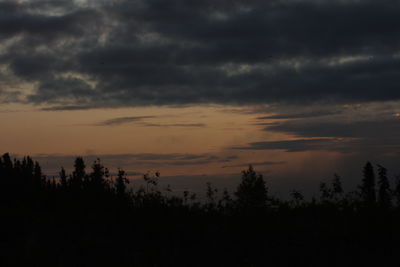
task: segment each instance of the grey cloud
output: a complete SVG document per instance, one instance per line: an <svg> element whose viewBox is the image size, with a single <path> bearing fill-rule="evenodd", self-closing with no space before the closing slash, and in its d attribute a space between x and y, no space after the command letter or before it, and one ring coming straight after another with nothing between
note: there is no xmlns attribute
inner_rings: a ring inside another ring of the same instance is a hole
<svg viewBox="0 0 400 267"><path fill-rule="evenodd" d="M196 127L194 128L201 127L205 127L206 125L207 124L199 123L183 123L169 124L165 124L147 123L142 123L143 126L150 127L185 127Z"/></svg>
<svg viewBox="0 0 400 267"><path fill-rule="evenodd" d="M62 15L49 15L31 12L32 5L21 3L23 4L13 3L9 1L0 4L0 12L1 16L0 23L0 34L4 37L11 37L20 34L24 34L42 38L47 41L67 35L77 36L84 33L83 25L91 23L91 20L96 20L100 14L96 14L95 10L75 10L70 13L66 13ZM58 9L68 12L65 10L67 6L61 6L68 1L57 1ZM46 8L42 4L41 11L46 10ZM34 4L40 6L40 2ZM40 11L39 7L34 8Z"/></svg>
<svg viewBox="0 0 400 267"><path fill-rule="evenodd" d="M332 142L339 142L335 140L325 139L298 139L300 140L295 140L273 141L255 142L251 143L247 146L241 147L233 147L233 149L248 150L284 150L288 152L297 152L313 150L325 150L323 149L330 150Z"/></svg>
<svg viewBox="0 0 400 267"><path fill-rule="evenodd" d="M132 116L130 117L125 117L115 118L103 121L96 124L94 125L101 126L113 126L120 125L128 123L140 121L140 120L150 118L155 118L155 116Z"/></svg>
<svg viewBox="0 0 400 267"><path fill-rule="evenodd" d="M50 79L40 85L38 89L39 97L37 94L33 95L29 95L28 100L34 103L36 103L44 101L49 102L56 103L63 99L70 99L75 102L86 103L89 101L88 99L94 98L96 93L89 84L84 81L80 79L74 78L59 78L61 79L50 80Z"/></svg>
<svg viewBox="0 0 400 267"><path fill-rule="evenodd" d="M291 152L321 150L330 151L335 151L345 153L362 153L370 155L383 155L389 153L396 153L400 147L400 139L397 134L400 130L400 120L396 114L390 111L390 104L388 109L361 109L359 114L350 112L324 117L307 117L301 118L301 116L283 121L266 124L260 124L266 126L263 131L288 134L297 139L290 140L268 141L255 142L243 147L234 147L234 149L267 150L277 149Z"/></svg>
<svg viewBox="0 0 400 267"><path fill-rule="evenodd" d="M144 119L148 119L157 118L157 116L133 116L129 117L125 117L115 118L103 121L95 124L97 126L115 126L129 123L136 122L138 126L153 127L166 127L164 128L173 127L196 127L194 128L201 127L205 127L206 125L202 123L175 123L169 124L151 123L144 121ZM74 109L74 107L71 108Z"/></svg>
<svg viewBox="0 0 400 267"><path fill-rule="evenodd" d="M370 0L360 1L201 1L175 0L171 1L151 0L96 2L83 6L71 1L44 2L31 0L26 2L1 2L0 33L4 40L13 44L0 49L0 61L22 80L37 84L36 91L26 99L31 103L63 106L108 107L144 105L182 105L200 103L246 104L284 103L301 104L324 101L338 103L400 100L400 67L399 46L400 4L393 0L374 1ZM64 77L71 72L79 74L73 81Z"/></svg>
<svg viewBox="0 0 400 267"><path fill-rule="evenodd" d="M69 111L80 110L84 110L96 108L95 106L91 106L77 105L62 105L58 106L53 106L41 108L40 110L47 111Z"/></svg>
<svg viewBox="0 0 400 267"><path fill-rule="evenodd" d="M246 146L238 147L232 147L233 149L246 150L282 150L288 152L322 151L338 152L343 153L362 153L374 151L381 153L386 153L396 151L400 148L400 145L392 145L391 141L386 142L376 141L378 140L358 139L350 139L328 138L322 138L318 139L299 139L291 140L255 142L251 143Z"/></svg>
<svg viewBox="0 0 400 267"><path fill-rule="evenodd" d="M247 164L228 165L222 166L222 168L226 168L243 167L248 167L249 165L256 166L263 166L276 165L285 164L288 162L280 161L279 162L273 161L266 161L262 162L255 162Z"/></svg>
<svg viewBox="0 0 400 267"><path fill-rule="evenodd" d="M311 118L324 116L335 115L341 112L334 110L314 110L316 111L311 111L299 113L285 113L273 115L257 117L257 119L261 120L274 119L298 119ZM276 125L275 123L273 124L269 124L272 125Z"/></svg>
<svg viewBox="0 0 400 267"><path fill-rule="evenodd" d="M323 121L311 121L303 120L297 121L293 120L280 123L270 126L265 127L265 131L273 131L289 133L301 137L331 137L344 138L348 137L353 138L372 138L387 139L399 132L400 132L400 119L396 118L390 119L392 120L386 119L378 120L356 121L333 120Z"/></svg>

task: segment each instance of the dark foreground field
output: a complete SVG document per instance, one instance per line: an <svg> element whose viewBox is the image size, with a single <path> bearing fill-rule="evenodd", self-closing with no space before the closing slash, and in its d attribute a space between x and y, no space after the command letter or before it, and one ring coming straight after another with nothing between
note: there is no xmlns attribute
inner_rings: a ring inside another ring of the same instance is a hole
<svg viewBox="0 0 400 267"><path fill-rule="evenodd" d="M7 266L400 266L400 216L398 186L390 189L384 167L378 165L377 186L373 166L367 162L364 168L364 176L357 191L344 194L338 175L330 185L321 184L321 197L306 203L299 192L292 191L293 200L283 201L269 197L263 177L250 168L242 173L242 181L233 196L208 186L206 202L200 202L189 192L185 192L182 197L172 196L166 189L162 194L157 188L158 173L144 175L147 187L127 191L125 173L120 169L117 177L110 177L106 168L97 160L87 173L83 159L77 158L71 176L61 169L58 179L50 179L42 174L39 164L35 163L28 157L21 160L12 160L7 153L0 159L0 206L1 210L0 247L0 266Z"/></svg>

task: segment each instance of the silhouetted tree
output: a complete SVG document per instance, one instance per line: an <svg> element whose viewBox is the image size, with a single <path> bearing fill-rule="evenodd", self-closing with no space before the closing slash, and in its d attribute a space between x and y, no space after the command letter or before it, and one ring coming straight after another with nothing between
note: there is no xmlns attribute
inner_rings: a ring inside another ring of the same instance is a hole
<svg viewBox="0 0 400 267"><path fill-rule="evenodd" d="M375 205L376 201L375 182L375 176L373 167L371 163L367 162L363 170L363 178L361 188L360 186L361 192L361 196L362 200L365 205L370 207Z"/></svg>
<svg viewBox="0 0 400 267"><path fill-rule="evenodd" d="M77 157L75 160L74 166L74 170L72 174L72 178L70 180L71 188L76 191L77 190L81 190L82 188L84 179L86 179L86 174L85 169L86 167L84 161L82 157Z"/></svg>
<svg viewBox="0 0 400 267"><path fill-rule="evenodd" d="M341 181L341 177L336 173L335 172L334 177L332 183L332 188L333 198L337 201L343 198L344 191L342 185Z"/></svg>
<svg viewBox="0 0 400 267"><path fill-rule="evenodd" d="M321 182L323 183L320 183L320 198L322 203L329 203L332 199L332 194L331 190L325 182Z"/></svg>
<svg viewBox="0 0 400 267"><path fill-rule="evenodd" d="M143 178L146 183L146 191L147 193L149 192L149 188L151 185L153 190L158 184L158 180L160 176L160 171L159 173L158 171L154 173L154 176L152 173L148 172L143 175Z"/></svg>
<svg viewBox="0 0 400 267"><path fill-rule="evenodd" d="M183 193L183 201L186 206L188 203L189 195L189 191L188 190L184 190Z"/></svg>
<svg viewBox="0 0 400 267"><path fill-rule="evenodd" d="M320 197L322 202L325 203L331 203L337 205L338 205L341 200L343 200L343 195L344 193L339 175L335 173L330 187L325 183L321 183L320 186L320 191L321 195Z"/></svg>
<svg viewBox="0 0 400 267"><path fill-rule="evenodd" d="M396 204L399 208L400 206L400 175L396 175L395 178L395 188L393 194L396 200Z"/></svg>
<svg viewBox="0 0 400 267"><path fill-rule="evenodd" d="M105 192L108 188L106 188L108 184L105 178L108 178L109 174L108 169L104 167L101 163L100 159L96 159L98 160L95 160L92 166L92 171L90 175L89 188L99 193L101 192Z"/></svg>
<svg viewBox="0 0 400 267"><path fill-rule="evenodd" d="M107 168L96 159L89 176L85 172L85 165L81 158L75 161L75 170L68 180L65 170L61 167L59 184L43 175L39 164L27 157L21 160L12 159L6 154L0 158L0 208L2 216L0 266L73 266L77 264L84 266L186 266L196 259L195 265L230 266L317 266L333 251L338 260L328 262L329 266L357 265L370 266L396 266L397 258L396 250L400 241L400 209L380 209L379 213L359 212L360 189L343 199L343 189L338 175L329 183L321 185L321 199L326 199L330 205L319 205L315 199L305 200L300 191L292 191L290 202L268 197L268 190L262 177L251 168L242 172L242 180L235 193L237 201L232 200L227 190L217 197L217 190L208 183L206 202L195 202L195 195L185 190L183 196L165 196L154 189L160 173L144 175L145 181L151 188L146 191L144 187L135 193L127 191L126 173L120 169L117 178L110 185ZM386 169L378 165L378 202L380 207L387 207L390 192ZM371 191L375 187L372 166L365 165L362 188L363 203L374 203ZM69 190L75 180L86 185L77 187L78 191ZM394 194L400 199L400 176ZM35 192L35 181L40 181L41 189ZM347 200L350 204L334 210ZM197 251L210 257L198 257ZM268 200L271 208L263 210ZM384 262L389 258L395 262L391 264ZM310 251L315 252L313 257L307 257ZM213 262L208 259L212 256L217 259ZM368 258L362 255L367 250Z"/></svg>
<svg viewBox="0 0 400 267"><path fill-rule="evenodd" d="M242 171L242 179L239 185L235 194L237 198L237 203L240 208L261 208L266 207L268 189L262 175L256 173L250 164L248 170Z"/></svg>
<svg viewBox="0 0 400 267"><path fill-rule="evenodd" d="M60 180L60 184L63 189L67 188L67 176L64 168L62 166L60 173L59 172Z"/></svg>
<svg viewBox="0 0 400 267"><path fill-rule="evenodd" d="M217 188L213 188L210 182L207 182L206 185L206 191L207 205L206 205L208 210L213 210L215 207L216 209L216 194L218 193L218 189Z"/></svg>
<svg viewBox="0 0 400 267"><path fill-rule="evenodd" d="M13 167L13 163L9 154L10 153L5 153L5 155L4 153L2 157L3 159L3 165L5 170L10 172L11 171Z"/></svg>
<svg viewBox="0 0 400 267"><path fill-rule="evenodd" d="M14 172L13 167L13 163L9 154L5 153L1 158L0 163L0 198L4 197L6 199L9 197L11 192L14 191L18 190L16 183L18 183L17 179L16 178L18 177L14 177L13 172Z"/></svg>
<svg viewBox="0 0 400 267"><path fill-rule="evenodd" d="M299 207L303 204L304 200L304 196L303 195L300 191L296 190L292 190L291 195L295 207Z"/></svg>
<svg viewBox="0 0 400 267"><path fill-rule="evenodd" d="M42 181L41 180L41 171L40 169L36 170L36 168L40 168L40 166L38 167L29 156L23 158L21 166L19 163L13 165L17 165L20 169L21 172L25 179L26 180L30 180L27 182L31 182L32 178L35 186L35 188L39 188ZM37 175L36 173L37 170Z"/></svg>
<svg viewBox="0 0 400 267"><path fill-rule="evenodd" d="M378 192L378 202L381 208L387 208L391 206L391 197L390 186L389 181L387 175L387 169L380 165L378 165L378 183L379 187Z"/></svg>
<svg viewBox="0 0 400 267"><path fill-rule="evenodd" d="M115 181L115 188L117 196L121 198L125 196L126 192L126 184L130 183L129 182L129 181L126 177L125 171L121 169L119 169L117 178Z"/></svg>
<svg viewBox="0 0 400 267"><path fill-rule="evenodd" d="M219 200L218 206L220 209L221 210L226 209L230 209L232 205L233 200L232 199L227 189L225 188L223 191L222 195L222 199Z"/></svg>
<svg viewBox="0 0 400 267"><path fill-rule="evenodd" d="M39 190L42 186L46 184L46 182L45 178L42 173L41 168L38 162L35 162L34 166L34 170L33 174L34 182L36 189Z"/></svg>

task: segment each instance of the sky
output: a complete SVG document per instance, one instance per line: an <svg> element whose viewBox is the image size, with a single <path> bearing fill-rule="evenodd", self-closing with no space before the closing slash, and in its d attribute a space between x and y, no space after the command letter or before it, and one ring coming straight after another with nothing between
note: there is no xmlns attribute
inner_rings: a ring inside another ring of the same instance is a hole
<svg viewBox="0 0 400 267"><path fill-rule="evenodd" d="M75 156L84 156L89 166L98 156L114 173L120 166L135 178L148 171L160 171L165 183L174 181L177 187L198 190L203 182L210 181L217 185L233 188L240 178L240 172L251 164L264 175L277 195L294 187L311 191L318 188L318 182L331 179L336 171L350 190L361 178L361 169L367 160L387 167L391 176L399 173L400 117L400 2L392 0L273 0L269 1L181 0L56 0L1 0L0 7L0 153L8 152L17 157L30 155L41 163L47 174L56 175L61 165L70 170Z"/></svg>

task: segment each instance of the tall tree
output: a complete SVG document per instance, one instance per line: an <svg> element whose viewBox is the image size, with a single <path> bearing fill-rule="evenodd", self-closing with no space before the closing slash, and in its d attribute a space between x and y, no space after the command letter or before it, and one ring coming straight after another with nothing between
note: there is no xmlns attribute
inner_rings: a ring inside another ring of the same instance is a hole
<svg viewBox="0 0 400 267"><path fill-rule="evenodd" d="M34 167L34 183L37 188L39 188L46 184L44 183L46 182L41 170L41 168L38 162L35 162Z"/></svg>
<svg viewBox="0 0 400 267"><path fill-rule="evenodd" d="M396 175L395 178L395 186L393 194L396 201L396 204L399 208L400 206L400 175Z"/></svg>
<svg viewBox="0 0 400 267"><path fill-rule="evenodd" d="M343 187L342 185L341 178L336 172L332 181L332 195L333 199L337 204L341 201L343 201L344 193Z"/></svg>
<svg viewBox="0 0 400 267"><path fill-rule="evenodd" d="M64 168L62 166L60 173L59 172L60 179L60 183L62 188L65 189L67 186L67 176Z"/></svg>
<svg viewBox="0 0 400 267"><path fill-rule="evenodd" d="M328 203L332 203L339 204L339 202L343 200L343 194L344 192L342 186L341 179L339 175L335 173L333 179L331 183L331 186L329 186L325 183L324 182L320 184L320 191L321 197L320 195L321 202L326 204Z"/></svg>
<svg viewBox="0 0 400 267"><path fill-rule="evenodd" d="M332 191L325 182L321 182L323 183L320 183L320 196L321 202L325 204L331 202L332 198Z"/></svg>
<svg viewBox="0 0 400 267"><path fill-rule="evenodd" d="M344 191L342 185L341 181L341 177L336 173L335 172L334 177L332 182L333 192L333 193L338 195L342 195Z"/></svg>
<svg viewBox="0 0 400 267"><path fill-rule="evenodd" d="M238 206L241 208L261 208L266 206L268 189L262 175L256 173L250 164L248 170L242 171L242 179L235 193L237 200Z"/></svg>
<svg viewBox="0 0 400 267"><path fill-rule="evenodd" d="M363 169L363 175L362 184L360 188L361 189L361 193L362 201L363 201L365 205L370 207L375 205L376 201L375 176L373 167L371 163L367 162Z"/></svg>
<svg viewBox="0 0 400 267"><path fill-rule="evenodd" d="M115 188L117 196L121 198L125 196L126 192L126 184L130 183L129 182L129 181L126 177L125 171L121 169L119 169L117 178L115 181Z"/></svg>
<svg viewBox="0 0 400 267"><path fill-rule="evenodd" d="M391 197L390 186L389 181L387 175L387 169L380 165L378 165L378 176L379 174L378 181L379 188L378 191L378 202L380 207L387 208L391 206Z"/></svg>
<svg viewBox="0 0 400 267"><path fill-rule="evenodd" d="M105 177L108 176L108 169L103 166L100 161L100 159L98 159L93 163L92 168L92 172L90 175L90 182L91 188L95 190L96 191L104 191L105 188L107 184Z"/></svg>
<svg viewBox="0 0 400 267"><path fill-rule="evenodd" d="M3 166L5 170L10 171L13 167L13 163L9 154L10 153L5 153L5 155L4 153L2 157L3 159Z"/></svg>
<svg viewBox="0 0 400 267"><path fill-rule="evenodd" d="M84 161L82 157L77 157L75 160L74 166L74 170L72 174L71 185L72 189L74 190L78 190L82 189L83 181L85 179L86 175L85 169L86 167Z"/></svg>

